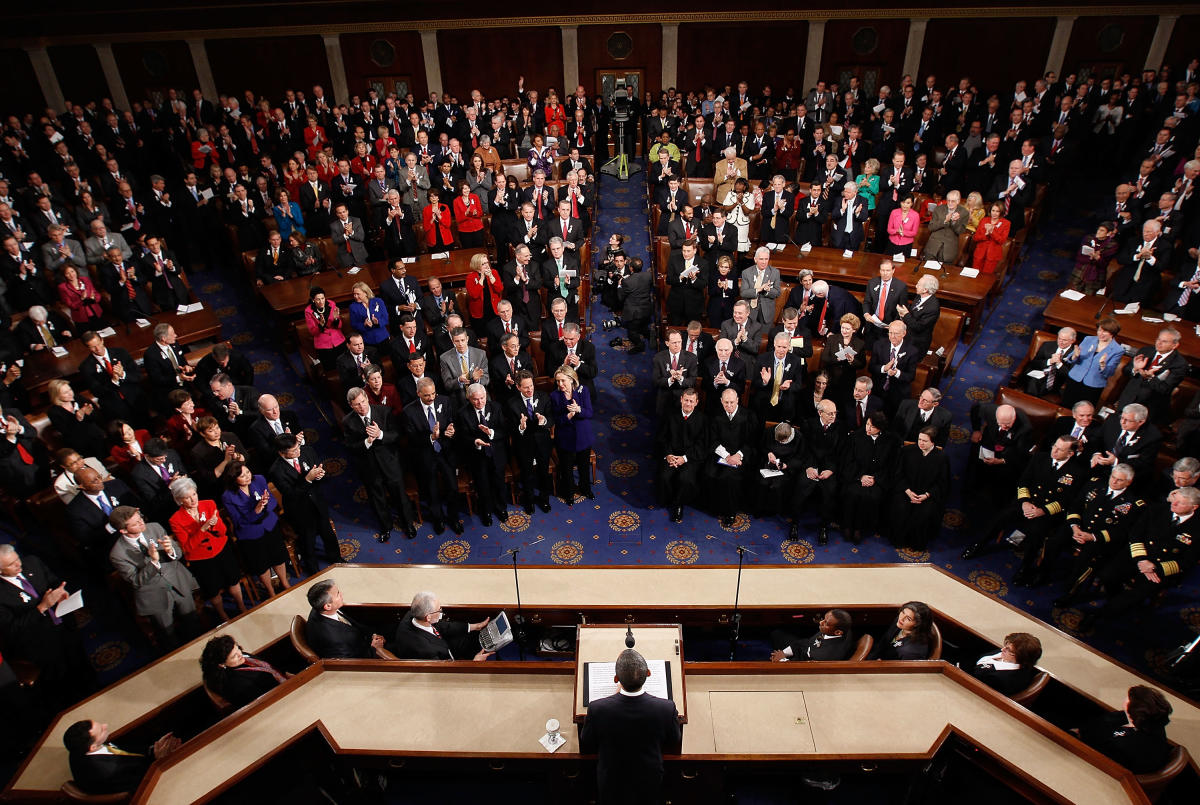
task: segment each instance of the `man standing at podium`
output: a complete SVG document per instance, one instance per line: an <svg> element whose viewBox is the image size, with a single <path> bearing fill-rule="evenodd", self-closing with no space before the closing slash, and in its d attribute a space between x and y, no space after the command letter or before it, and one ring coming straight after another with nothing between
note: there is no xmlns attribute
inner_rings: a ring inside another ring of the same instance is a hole
<svg viewBox="0 0 1200 805"><path fill-rule="evenodd" d="M663 772L662 756L664 748L675 753L681 746L682 732L675 703L647 694L643 686L650 673L645 660L636 650L626 649L617 658L615 679L620 686L616 694L590 703L580 735L580 752L598 755L597 778L599 805L607 805L611 803L657 805Z"/></svg>

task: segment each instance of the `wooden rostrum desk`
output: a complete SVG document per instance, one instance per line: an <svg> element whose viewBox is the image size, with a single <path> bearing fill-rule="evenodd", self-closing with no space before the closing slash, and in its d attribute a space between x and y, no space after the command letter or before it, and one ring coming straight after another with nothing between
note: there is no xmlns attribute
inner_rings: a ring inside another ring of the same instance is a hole
<svg viewBox="0 0 1200 805"><path fill-rule="evenodd" d="M689 663L682 664L687 717L681 756L669 759L669 777L691 764L840 762L889 764L929 758L952 735L975 745L1027 796L1043 802L1147 802L1132 776L1052 725L941 662L878 663ZM257 701L194 736L174 755L153 767L134 801L173 803L208 800L317 729L337 754L383 763L492 758L501 763L579 764L572 724L576 663L437 663L358 661L318 662ZM998 646L1009 631L1028 631L1043 641L1042 666L1064 687L1109 709L1119 708L1130 685L1149 681L1069 636L931 565L825 566L747 566L740 591L745 630L757 624L782 624L799 610L818 611L833 605L851 608L857 619L886 623L904 600L929 602L945 636L968 635ZM592 567L528 566L520 568L523 611L538 624L716 624L729 615L737 575L732 567ZM511 570L502 566L334 566L221 627L254 653L284 644L293 615L308 613L305 591L314 580L333 577L357 616L380 629L394 622L416 590L433 589L453 618L515 611ZM173 711L199 692L199 653L212 632L121 681L59 716L4 793L13 801L53 798L70 775L61 733L82 717L106 721L115 735L157 735L171 728ZM1194 753L1200 748L1200 707L1168 693L1174 712L1167 735ZM568 744L551 756L536 742L550 717L559 719Z"/></svg>

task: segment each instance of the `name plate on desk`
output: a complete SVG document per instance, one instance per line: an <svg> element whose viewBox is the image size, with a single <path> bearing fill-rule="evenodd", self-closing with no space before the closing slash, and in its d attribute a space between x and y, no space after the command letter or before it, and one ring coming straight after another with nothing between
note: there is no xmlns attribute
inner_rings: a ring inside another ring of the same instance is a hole
<svg viewBox="0 0 1200 805"><path fill-rule="evenodd" d="M584 666L583 706L587 707L591 701L608 697L616 693L619 686L614 680L615 674L615 662L586 662ZM643 687L646 694L669 700L673 699L669 661L646 659L650 674Z"/></svg>

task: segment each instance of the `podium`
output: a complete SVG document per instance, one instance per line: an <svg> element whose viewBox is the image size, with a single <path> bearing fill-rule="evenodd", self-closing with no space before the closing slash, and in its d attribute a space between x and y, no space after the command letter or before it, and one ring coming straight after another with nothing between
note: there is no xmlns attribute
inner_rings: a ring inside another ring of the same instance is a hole
<svg viewBox="0 0 1200 805"><path fill-rule="evenodd" d="M574 686L574 721L581 724L587 713L586 701L587 669L589 663L613 663L625 648L626 630L631 629L635 642L634 648L649 662L665 661L668 666L670 695L679 713L681 723L687 723L687 708L683 665L684 659L682 633L682 626L678 624L652 624L631 626L612 624L586 624L577 626L576 663Z"/></svg>

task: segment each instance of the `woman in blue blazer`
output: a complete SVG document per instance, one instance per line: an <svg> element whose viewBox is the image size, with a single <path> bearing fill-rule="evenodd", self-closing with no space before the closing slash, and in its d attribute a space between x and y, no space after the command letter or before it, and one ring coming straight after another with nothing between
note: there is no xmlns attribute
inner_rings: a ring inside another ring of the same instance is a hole
<svg viewBox="0 0 1200 805"><path fill-rule="evenodd" d="M301 210L299 204L291 201L287 190L282 189L277 192L276 203L272 209L273 215L282 238L286 241L294 230L302 235L306 235L306 231Z"/></svg>
<svg viewBox="0 0 1200 805"><path fill-rule="evenodd" d="M361 334L366 344L374 346L387 341L389 337L388 327L389 317L387 306L381 298L376 298L367 283L359 281L352 286L352 301L349 305L350 324L353 330Z"/></svg>
<svg viewBox="0 0 1200 805"><path fill-rule="evenodd" d="M1115 340L1121 326L1115 319L1108 317L1099 322L1096 335L1085 337L1075 350L1075 364L1070 371L1061 393L1061 406L1070 407L1082 399L1096 404L1109 379L1119 368L1125 349Z"/></svg>
<svg viewBox="0 0 1200 805"><path fill-rule="evenodd" d="M575 491L572 472L573 465L578 473L578 492L588 499L594 499L590 474L591 447L593 443L593 434L590 421L594 413L587 388L581 386L577 375L571 367L563 366L554 371L554 379L557 387L550 395L552 413L555 421L555 440L559 478L558 492L568 507L573 504Z"/></svg>
<svg viewBox="0 0 1200 805"><path fill-rule="evenodd" d="M275 594L271 579L272 570L276 575L283 590L289 587L286 568L287 551L279 530L279 519L275 511L275 502L271 497L266 479L260 475L253 474L249 466L237 460L228 463L223 475L226 488L221 498L234 528L238 551L251 574L258 576L268 594Z"/></svg>

